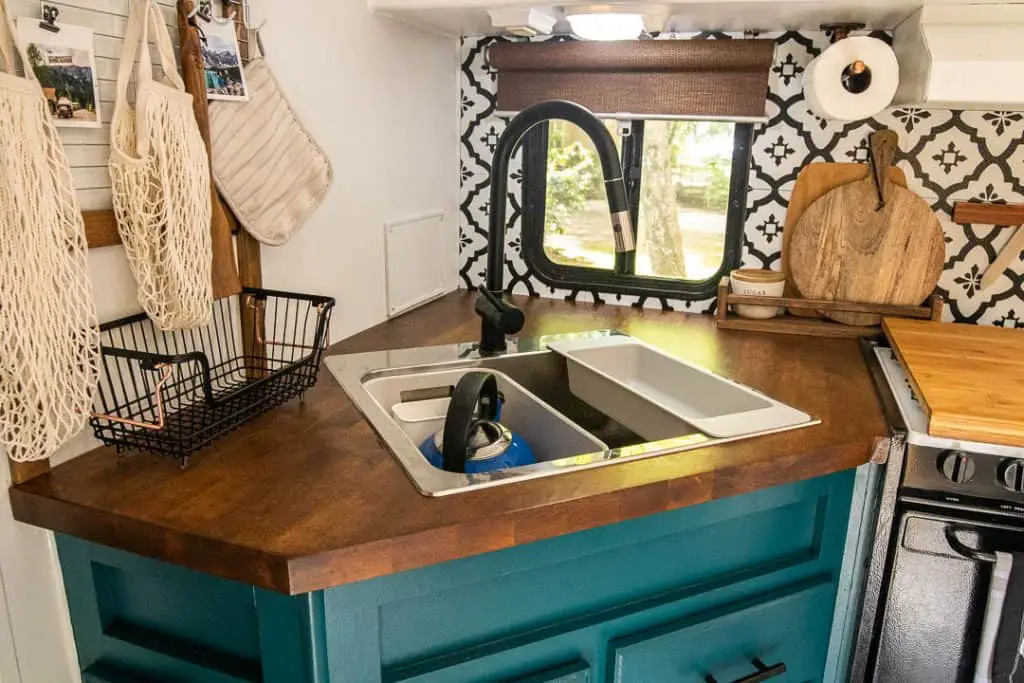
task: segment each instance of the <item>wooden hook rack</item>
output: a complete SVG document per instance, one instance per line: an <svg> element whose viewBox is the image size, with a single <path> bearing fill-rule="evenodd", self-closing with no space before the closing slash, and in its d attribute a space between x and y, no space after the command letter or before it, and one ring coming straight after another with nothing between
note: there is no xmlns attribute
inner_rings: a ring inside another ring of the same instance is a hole
<svg viewBox="0 0 1024 683"><path fill-rule="evenodd" d="M980 283L980 291L984 292L995 284L1007 269L1019 259L1024 248L1024 226L1024 208L1024 204L1004 204L969 202L962 202L954 205L953 221L960 224L983 224L1015 228L1015 231L983 274Z"/></svg>
<svg viewBox="0 0 1024 683"><path fill-rule="evenodd" d="M959 224L977 224L1003 226L1015 226L1024 225L1024 204L1004 204L969 202L959 202L954 205L953 220Z"/></svg>

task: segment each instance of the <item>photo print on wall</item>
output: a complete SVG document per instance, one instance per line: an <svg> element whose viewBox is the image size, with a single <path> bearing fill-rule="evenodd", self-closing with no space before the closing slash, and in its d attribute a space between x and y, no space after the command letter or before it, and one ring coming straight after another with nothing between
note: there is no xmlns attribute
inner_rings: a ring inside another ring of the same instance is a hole
<svg viewBox="0 0 1024 683"><path fill-rule="evenodd" d="M205 70L207 95L209 100L248 101L249 98L234 21L215 18L201 25L205 39L201 48Z"/></svg>
<svg viewBox="0 0 1024 683"><path fill-rule="evenodd" d="M101 123L100 101L96 71L92 29L61 23L59 32L52 32L41 28L39 18L20 17L17 21L18 40L24 50L28 63L39 81L49 106L50 114L57 126L70 127L99 127Z"/></svg>

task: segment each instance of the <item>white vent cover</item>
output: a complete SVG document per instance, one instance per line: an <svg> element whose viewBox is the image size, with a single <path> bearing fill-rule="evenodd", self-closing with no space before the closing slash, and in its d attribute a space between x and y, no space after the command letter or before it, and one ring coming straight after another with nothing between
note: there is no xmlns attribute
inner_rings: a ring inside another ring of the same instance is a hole
<svg viewBox="0 0 1024 683"><path fill-rule="evenodd" d="M1024 5L974 5L929 5L922 8L896 28L894 46L900 65L901 83L894 103L943 108L977 110L1024 110Z"/></svg>
<svg viewBox="0 0 1024 683"><path fill-rule="evenodd" d="M389 317L393 317L440 297L448 291L445 285L446 273L451 266L450 255L454 253L445 229L445 213L441 210L435 210L386 222L384 227L385 243L386 296Z"/></svg>

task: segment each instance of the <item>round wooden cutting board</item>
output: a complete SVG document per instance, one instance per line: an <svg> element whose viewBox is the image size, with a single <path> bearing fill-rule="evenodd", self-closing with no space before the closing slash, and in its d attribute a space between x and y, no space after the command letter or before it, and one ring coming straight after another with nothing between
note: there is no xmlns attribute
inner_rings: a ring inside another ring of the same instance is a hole
<svg viewBox="0 0 1024 683"><path fill-rule="evenodd" d="M942 273L945 256L944 236L937 217L928 204L914 193L893 183L888 172L897 147L897 135L890 131L880 131L871 136L872 169L867 178L838 187L811 204L801 218L791 236L789 263L792 280L803 297L854 302L906 305L919 305L931 295ZM826 312L828 318L851 325L878 325L881 317L873 314ZM879 208L879 182L885 205Z"/></svg>

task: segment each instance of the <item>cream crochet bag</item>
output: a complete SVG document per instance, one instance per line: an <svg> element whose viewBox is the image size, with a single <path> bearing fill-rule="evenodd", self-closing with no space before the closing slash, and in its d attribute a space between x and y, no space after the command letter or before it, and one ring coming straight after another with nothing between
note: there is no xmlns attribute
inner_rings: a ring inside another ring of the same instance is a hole
<svg viewBox="0 0 1024 683"><path fill-rule="evenodd" d="M178 71L170 38L162 16L152 0L133 0L121 56L112 126L110 167L114 207L122 240L137 285L140 303L158 327L166 331L204 325L210 320L213 298L211 274L212 264L210 183L207 151L193 113L192 96L187 93ZM149 31L154 33L167 83L154 82L149 46ZM130 107L127 94L136 56L140 56L136 76L136 109Z"/></svg>
<svg viewBox="0 0 1024 683"><path fill-rule="evenodd" d="M13 461L29 461L47 458L83 427L90 411L97 378L99 343L96 312L87 270L85 228L73 188L70 170L41 88L30 68L23 79L16 75L13 30L3 0L0 0L0 121L0 299L0 439ZM23 52L22 63L29 64Z"/></svg>
<svg viewBox="0 0 1024 683"><path fill-rule="evenodd" d="M323 200L332 182L332 167L327 157L298 119L264 59L260 57L251 61L246 68L246 81L250 97L248 102L215 101L210 103L210 120L213 173L216 185L244 228L260 242L274 246L284 244L298 231Z"/></svg>

